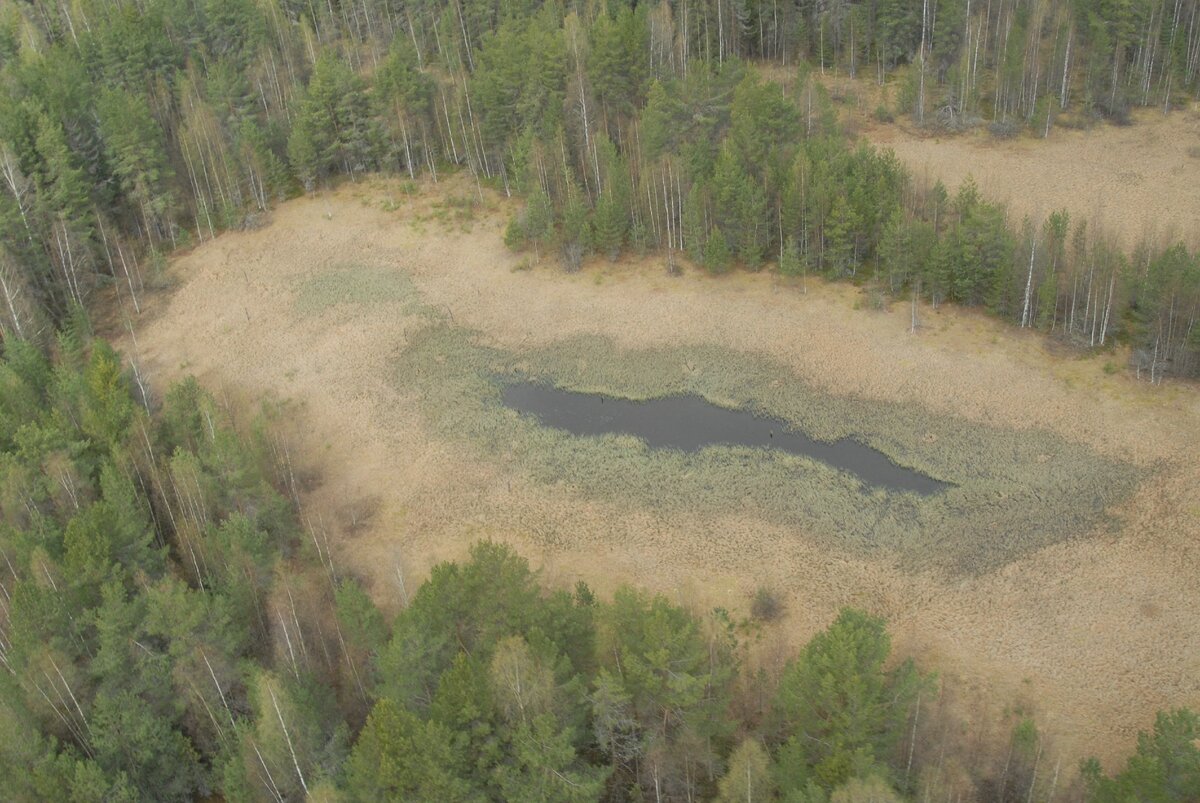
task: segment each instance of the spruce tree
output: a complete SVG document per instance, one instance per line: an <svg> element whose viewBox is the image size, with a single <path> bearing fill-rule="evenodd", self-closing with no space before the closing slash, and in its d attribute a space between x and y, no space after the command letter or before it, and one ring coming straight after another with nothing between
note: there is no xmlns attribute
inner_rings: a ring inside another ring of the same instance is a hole
<svg viewBox="0 0 1200 803"><path fill-rule="evenodd" d="M682 218L681 223L684 247L689 258L696 264L702 263L704 259L704 253L708 239L708 230L705 221L706 217L705 196L704 189L701 183L698 181L693 183L684 202Z"/></svg>
<svg viewBox="0 0 1200 803"><path fill-rule="evenodd" d="M627 211L616 193L608 192L597 201L594 215L593 236L596 249L607 256L612 262L616 260L624 243L628 222Z"/></svg>
<svg viewBox="0 0 1200 803"><path fill-rule="evenodd" d="M853 274L857 266L857 241L860 234L860 219L852 206L842 194L834 198L824 226L825 258L826 268L835 275Z"/></svg>
<svg viewBox="0 0 1200 803"><path fill-rule="evenodd" d="M751 180L744 180L738 192L735 210L734 229L736 233L737 253L739 260L746 266L752 269L758 269L761 265L768 237L772 229L767 207L767 201L761 185Z"/></svg>
<svg viewBox="0 0 1200 803"><path fill-rule="evenodd" d="M800 275L804 267L799 247L794 237L788 237L786 241L780 260L779 269L781 274L785 276L792 277Z"/></svg>
<svg viewBox="0 0 1200 803"><path fill-rule="evenodd" d="M572 185L568 191L568 196L562 214L560 234L560 242L564 265L568 272L574 272L580 269L584 257L590 252L592 244L592 227L589 210L583 192L576 186Z"/></svg>
<svg viewBox="0 0 1200 803"><path fill-rule="evenodd" d="M703 263L706 269L715 274L724 273L730 269L732 261L732 254L725 236L720 230L714 228L709 234L704 250Z"/></svg>

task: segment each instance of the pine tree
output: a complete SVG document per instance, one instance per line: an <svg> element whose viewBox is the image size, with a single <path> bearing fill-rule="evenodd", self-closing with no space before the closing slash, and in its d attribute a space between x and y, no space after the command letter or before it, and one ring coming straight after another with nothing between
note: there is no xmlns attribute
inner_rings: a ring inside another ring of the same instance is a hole
<svg viewBox="0 0 1200 803"><path fill-rule="evenodd" d="M200 789L201 771L196 753L182 732L173 726L172 722L151 710L140 696L125 692L110 696L103 693L97 696L90 723L97 765L105 771L110 779L122 773L142 799L151 798L167 801L191 801Z"/></svg>
<svg viewBox="0 0 1200 803"><path fill-rule="evenodd" d="M91 243L94 221L86 178L67 142L63 129L42 114L38 119L36 146L41 168L35 175L36 195L36 210L40 219L45 221L46 247L56 268L54 277L43 277L59 319L74 305L82 305L90 292L93 280Z"/></svg>
<svg viewBox="0 0 1200 803"><path fill-rule="evenodd" d="M409 41L398 37L393 43L387 59L375 77L372 89L372 98L378 115L383 118L383 128L390 131L393 142L394 158L402 162L411 178L421 169L423 150L429 146L426 138L431 127L430 114L433 97L434 83L427 73L420 69L416 52Z"/></svg>
<svg viewBox="0 0 1200 803"><path fill-rule="evenodd" d="M711 182L713 224L728 235L735 232L735 227L741 222L738 218L740 205L746 193L750 180L731 145L727 142L720 152L713 170Z"/></svg>
<svg viewBox="0 0 1200 803"><path fill-rule="evenodd" d="M573 745L571 731L557 729L552 717L542 714L518 725L512 736L513 761L497 768L498 785L502 800L535 800L550 803L589 803L600 798L604 789L607 771L583 765L579 760Z"/></svg>
<svg viewBox="0 0 1200 803"><path fill-rule="evenodd" d="M83 227L82 236L90 236L91 230L90 199L84 171L77 165L77 161L67 142L63 130L47 116L41 115L38 119L38 128L36 146L41 168L36 175L38 187L37 198L40 206L47 216L63 218Z"/></svg>
<svg viewBox="0 0 1200 803"><path fill-rule="evenodd" d="M351 800L365 802L387 799L452 800L472 801L485 799L472 784L456 774L460 762L451 747L451 733L437 722L426 723L385 697L376 703L346 763L347 785Z"/></svg>
<svg viewBox="0 0 1200 803"><path fill-rule="evenodd" d="M546 4L530 21L524 39L525 77L516 110L522 126L532 125L544 132L553 132L562 124L567 70L567 47L560 20L554 7Z"/></svg>
<svg viewBox="0 0 1200 803"><path fill-rule="evenodd" d="M653 159L667 152L673 151L675 139L679 135L680 127L676 118L681 112L679 105L671 96L664 84L656 80L650 86L645 106L641 114L643 148L647 157Z"/></svg>
<svg viewBox="0 0 1200 803"><path fill-rule="evenodd" d="M910 662L887 672L884 667L890 653L890 641L882 620L852 609L844 609L828 629L813 638L795 661L786 666L774 704L774 717L785 733L793 734L781 751L780 762L798 768L811 767L812 778L829 790L854 777L864 777L872 768L887 765L921 681ZM807 779L792 777L793 786Z"/></svg>
<svg viewBox="0 0 1200 803"><path fill-rule="evenodd" d="M603 655L605 676L619 679L620 689L609 689L607 734L620 745L629 725L619 720L631 717L641 734L644 756L639 763L643 789L652 790L655 779L682 791L689 788L690 767L713 766L714 752L728 739L728 725L720 713L728 702L732 672L729 643L717 633L705 639L696 620L661 596L652 596L626 588L616 591L612 603L604 609L600 630L598 655Z"/></svg>
<svg viewBox="0 0 1200 803"><path fill-rule="evenodd" d="M451 734L450 745L456 756L456 765L464 768L464 776L480 787L487 784L503 755L500 734L500 725L488 678L487 669L463 653L458 654L449 668L441 674L430 709L430 719L444 727Z"/></svg>
<svg viewBox="0 0 1200 803"><path fill-rule="evenodd" d="M610 260L616 261L623 244L628 223L625 210L621 208L619 200L610 193L600 198L597 202L595 211L593 232L596 249L607 255Z"/></svg>
<svg viewBox="0 0 1200 803"><path fill-rule="evenodd" d="M1041 281L1038 293L1037 316L1038 326L1043 329L1052 329L1057 325L1060 287L1060 275L1065 266L1067 237L1070 227L1070 219L1065 209L1051 214L1044 225L1046 237L1049 263L1046 274Z"/></svg>
<svg viewBox="0 0 1200 803"><path fill-rule="evenodd" d="M535 258L540 259L540 251L553 233L553 212L549 198L544 192L539 191L530 196L525 213L524 224L524 235L535 248Z"/></svg>
<svg viewBox="0 0 1200 803"><path fill-rule="evenodd" d="M343 579L337 588L335 594L337 623L336 628L344 659L349 663L349 674L354 678L360 693L365 696L372 678L371 661L387 642L388 629L381 613L359 583L351 579Z"/></svg>
<svg viewBox="0 0 1200 803"><path fill-rule="evenodd" d="M314 66L313 73L305 90L288 144L289 159L305 187L311 190L317 180L334 171L341 171L352 174L374 166L378 135L375 130L365 83L336 55L324 51Z"/></svg>
<svg viewBox="0 0 1200 803"><path fill-rule="evenodd" d="M780 172L791 160L793 144L799 139L799 115L795 105L787 99L781 86L772 82L761 82L753 73L748 73L735 90L730 115L731 123L730 136L742 164L761 180Z"/></svg>

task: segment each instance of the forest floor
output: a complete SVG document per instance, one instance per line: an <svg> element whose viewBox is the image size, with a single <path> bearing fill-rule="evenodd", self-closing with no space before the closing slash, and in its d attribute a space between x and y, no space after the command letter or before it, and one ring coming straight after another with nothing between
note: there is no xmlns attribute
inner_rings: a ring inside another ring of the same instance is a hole
<svg viewBox="0 0 1200 803"><path fill-rule="evenodd" d="M775 588L787 605L784 619L766 629L757 650L767 664L779 661L851 603L888 617L897 648L938 673L969 716L962 740L1004 738L1015 710L1035 715L1068 774L1082 754L1113 760L1127 752L1159 707L1200 704L1200 597L1195 592L1200 560L1200 398L1192 385L1147 386L1124 373L1119 353L1081 357L971 311L921 309L922 327L911 336L908 305L873 311L858 288L809 280L806 288L766 272L711 278L695 270L669 277L658 259L594 264L570 276L547 261L531 268L501 242L509 203L454 178L408 197L399 182L367 181L281 205L262 229L224 234L171 261L168 288L144 300L135 343L115 320L107 332L159 390L189 373L228 404L244 425L268 398L303 477L305 518L330 531L340 563L364 578L382 605L400 605L399 573L410 593L436 561L462 557L470 544L486 537L511 543L557 585L583 579L604 594L623 581L658 590L701 611L717 604L743 615L757 586ZM893 556L840 550L741 504L724 513L594 495L568 482L521 470L518 448L491 455L446 432L455 422L420 372L454 358L434 349L407 379L400 371L433 317L499 354L532 354L581 337L603 338L618 350L720 348L767 360L815 389L876 404L892 403L998 430L1045 433L1143 472L1146 479L1113 510L1119 528L1095 527L982 573L915 569Z"/></svg>

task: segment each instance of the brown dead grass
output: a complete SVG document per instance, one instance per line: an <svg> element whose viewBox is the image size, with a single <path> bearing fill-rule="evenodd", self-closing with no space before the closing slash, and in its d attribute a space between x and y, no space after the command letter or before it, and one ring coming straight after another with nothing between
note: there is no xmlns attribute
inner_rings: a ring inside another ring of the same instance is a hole
<svg viewBox="0 0 1200 803"><path fill-rule="evenodd" d="M1200 113L1181 110L1165 117L1156 112L1141 112L1135 125L1124 127L1101 125L1089 131L1054 129L1047 140L1024 138L997 142L984 130L958 137L930 137L897 125L864 126L862 132L872 143L892 149L918 178L941 179L951 192L971 174L985 197L1006 202L1015 216L1039 220L1057 209L1067 209L1073 221L1084 221L1114 235L1128 248L1140 240L1182 239L1195 247L1200 226L1200 160L1188 156L1188 149L1200 142Z"/></svg>
<svg viewBox="0 0 1200 803"><path fill-rule="evenodd" d="M831 95L843 126L876 146L891 149L919 182L942 180L952 194L968 175L973 177L986 199L1005 202L1016 221L1027 215L1036 221L1059 209L1067 209L1074 224L1084 221L1128 249L1144 238L1158 244L1179 238L1193 248L1200 247L1200 138L1200 104L1165 115L1158 109L1135 110L1130 126L1115 126L1102 121L1085 130L1054 126L1046 139L1038 131L1024 129L1016 139L997 140L983 124L963 134L939 134L919 129L911 119L898 114L894 123L880 123L873 115L880 104L894 111L902 79L897 72L881 87L873 78L853 78L831 70L815 76ZM796 84L796 71L762 64L757 68L765 77L792 89Z"/></svg>
<svg viewBox="0 0 1200 803"><path fill-rule="evenodd" d="M784 651L826 624L840 605L855 604L888 616L899 646L963 685L997 712L1017 698L1037 701L1034 713L1062 751L1066 768L1085 752L1119 757L1160 706L1200 705L1199 462L1200 404L1192 387L1151 388L1102 371L1106 357L1082 359L1048 353L1043 340L968 312L925 310L923 330L910 337L907 313L854 311L856 289L810 281L808 293L769 274L671 278L654 262L595 265L573 276L547 266L521 271L501 244L506 202L490 198L474 222L439 219L429 200L447 189L407 200L392 183L374 182L284 204L263 230L222 235L172 263L177 289L148 300L135 347L120 330L111 332L157 387L192 373L245 418L264 396L279 400L298 461L323 480L305 494L306 514L332 531L340 561L371 581L377 600L398 605L397 566L411 591L436 560L461 557L470 543L484 536L510 542L544 569L551 583L585 579L602 593L629 581L693 604L746 611L753 589L766 584L784 594L787 615L769 631ZM516 350L586 333L607 337L619 346L644 348L710 343L771 357L817 387L872 399L910 402L1001 427L1040 427L1138 465L1167 467L1123 506L1124 528L1119 537L1078 538L979 577L947 579L816 547L797 532L743 515L708 518L603 503L560 485L542 485L433 436L416 400L393 380L394 356L416 323L401 303L336 304L308 316L296 314L296 289L317 276L352 266L405 273L427 303L499 347ZM471 192L466 182L453 182L454 192Z"/></svg>
<svg viewBox="0 0 1200 803"><path fill-rule="evenodd" d="M1036 221L1059 209L1067 209L1074 224L1084 220L1130 249L1143 238L1156 243L1180 238L1193 247L1200 246L1200 160L1192 155L1200 144L1200 106L1164 114L1159 110L1145 109L1135 112L1132 125L1122 127L1099 122L1086 131L1053 126L1047 139L1039 132L1026 131L1012 140L996 140L983 125L961 135L938 135L923 131L899 115L893 124L882 124L871 116L879 103L892 104L900 86L894 80L882 89L873 81L828 75L822 80L836 99L844 122L874 145L892 149L918 180L942 180L952 193L969 174L987 199L1006 202L1015 220L1027 215Z"/></svg>

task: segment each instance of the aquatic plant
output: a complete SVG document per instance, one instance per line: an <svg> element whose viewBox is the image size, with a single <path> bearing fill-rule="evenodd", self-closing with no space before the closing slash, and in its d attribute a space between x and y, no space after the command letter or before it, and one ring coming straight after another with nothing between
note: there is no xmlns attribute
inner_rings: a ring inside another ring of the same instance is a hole
<svg viewBox="0 0 1200 803"><path fill-rule="evenodd" d="M815 543L857 554L891 556L908 568L934 568L956 573L981 573L1059 541L1104 530L1111 507L1131 493L1143 472L1045 431L992 428L911 405L835 396L815 388L771 360L711 345L629 351L594 336L572 337L545 348L509 351L480 343L475 334L429 313L424 326L411 333L397 360L395 382L418 395L432 428L441 436L467 444L483 458L542 483L567 485L587 495L639 509L716 516L733 513L784 525ZM504 407L500 387L514 378L535 379L573 390L637 399L690 393L729 408L747 408L781 419L819 440L855 437L901 464L952 484L946 491L930 496L865 489L857 478L816 460L769 450L717 445L693 454L651 448L631 436L576 437Z"/></svg>

